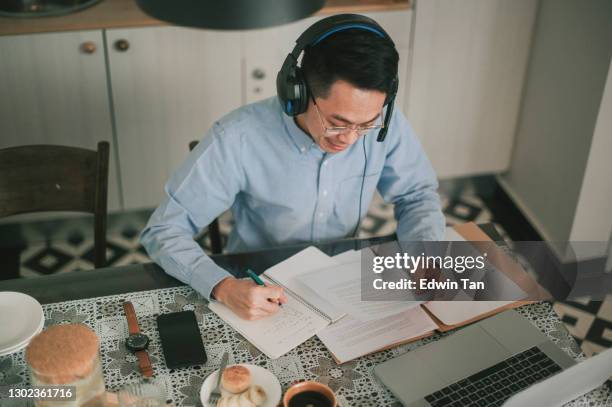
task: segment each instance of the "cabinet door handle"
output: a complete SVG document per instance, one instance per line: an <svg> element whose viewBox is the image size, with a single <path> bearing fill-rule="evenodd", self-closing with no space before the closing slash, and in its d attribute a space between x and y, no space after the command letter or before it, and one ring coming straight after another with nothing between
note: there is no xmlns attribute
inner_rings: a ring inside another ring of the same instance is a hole
<svg viewBox="0 0 612 407"><path fill-rule="evenodd" d="M91 41L87 41L83 43L82 43L80 47L81 51L84 53L88 54L92 54L96 52L97 47L95 43Z"/></svg>
<svg viewBox="0 0 612 407"><path fill-rule="evenodd" d="M124 52L128 50L130 46L129 42L128 41L124 39L120 39L115 42L115 49L121 52Z"/></svg>
<svg viewBox="0 0 612 407"><path fill-rule="evenodd" d="M266 75L264 70L257 68L252 71L252 77L257 80L265 79Z"/></svg>

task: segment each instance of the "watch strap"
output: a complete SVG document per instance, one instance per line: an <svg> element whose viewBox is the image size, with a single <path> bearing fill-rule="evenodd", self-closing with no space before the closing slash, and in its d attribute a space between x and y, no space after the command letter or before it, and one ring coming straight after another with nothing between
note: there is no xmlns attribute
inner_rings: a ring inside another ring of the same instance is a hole
<svg viewBox="0 0 612 407"><path fill-rule="evenodd" d="M138 357L139 367L143 376L148 377L153 377L153 369L150 360L149 356L146 350L136 351L135 354Z"/></svg>
<svg viewBox="0 0 612 407"><path fill-rule="evenodd" d="M128 324L128 330L130 335L132 335L140 333L140 329L138 323L134 307L132 303L126 300L123 304L124 309Z"/></svg>

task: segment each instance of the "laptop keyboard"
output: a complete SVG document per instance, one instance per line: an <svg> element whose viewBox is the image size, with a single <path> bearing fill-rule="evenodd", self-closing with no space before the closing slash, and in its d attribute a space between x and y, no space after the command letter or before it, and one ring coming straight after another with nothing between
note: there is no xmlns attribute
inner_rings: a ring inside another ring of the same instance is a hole
<svg viewBox="0 0 612 407"><path fill-rule="evenodd" d="M425 397L432 407L448 406L453 407L478 406L501 406L508 398L535 383L555 374L563 369L537 347L533 347L501 362L453 384Z"/></svg>

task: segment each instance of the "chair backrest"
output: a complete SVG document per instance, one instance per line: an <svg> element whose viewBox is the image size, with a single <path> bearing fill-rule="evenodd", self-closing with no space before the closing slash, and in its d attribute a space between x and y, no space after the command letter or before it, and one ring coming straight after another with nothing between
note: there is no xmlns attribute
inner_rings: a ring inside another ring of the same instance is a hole
<svg viewBox="0 0 612 407"><path fill-rule="evenodd" d="M211 250L211 254L221 254L223 247L221 235L220 231L219 222L216 217L208 226L208 232L210 240ZM194 140L189 143L189 150L191 151L198 145L198 141Z"/></svg>
<svg viewBox="0 0 612 407"><path fill-rule="evenodd" d="M93 213L95 221L95 251L94 260L96 268L105 266L107 201L109 154L109 142L99 142L97 151L65 146L37 145L0 149L0 217L26 213L49 211L73 211Z"/></svg>

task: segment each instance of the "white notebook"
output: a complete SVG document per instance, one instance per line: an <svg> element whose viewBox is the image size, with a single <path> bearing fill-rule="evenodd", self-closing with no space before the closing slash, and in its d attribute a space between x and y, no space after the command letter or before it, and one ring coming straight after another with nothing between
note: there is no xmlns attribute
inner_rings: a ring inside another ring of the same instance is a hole
<svg viewBox="0 0 612 407"><path fill-rule="evenodd" d="M252 321L245 320L240 318L224 305L218 302L211 302L208 307L243 336L270 359L275 359L283 355L307 340L327 326L330 322L290 295L287 295L288 300L277 313L272 316L258 320Z"/></svg>
<svg viewBox="0 0 612 407"><path fill-rule="evenodd" d="M342 264L350 258L354 258L359 252L351 251L343 253L337 256L331 257L327 255L315 247L311 246L301 251L288 259L270 268L263 273L273 284L278 285L284 288L287 294L299 299L310 307L331 323L337 321L345 315L344 311L319 294L309 286L303 283L300 277L317 270L336 267Z"/></svg>
<svg viewBox="0 0 612 407"><path fill-rule="evenodd" d="M273 316L253 321L244 320L234 314L229 308L218 302L210 302L209 308L242 335L251 343L271 359L275 359L285 354L319 332L331 323L338 320L344 316L344 312L326 300L297 279L298 275L322 268L327 268L338 263L339 259L330 257L314 247L309 247L288 259L272 267L261 275L262 279L274 285L282 286L287 294L288 302Z"/></svg>

